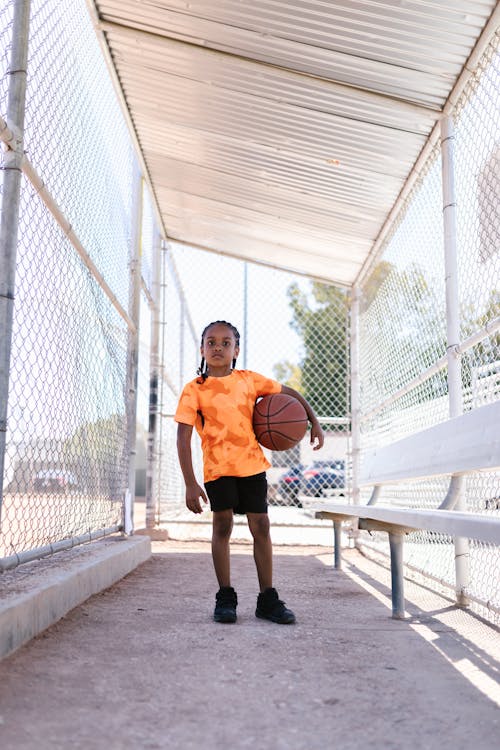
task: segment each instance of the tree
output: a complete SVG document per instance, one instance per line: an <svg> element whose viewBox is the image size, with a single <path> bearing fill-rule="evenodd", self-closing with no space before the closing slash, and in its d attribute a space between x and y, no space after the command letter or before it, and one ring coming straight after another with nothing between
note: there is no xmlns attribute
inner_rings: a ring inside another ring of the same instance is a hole
<svg viewBox="0 0 500 750"><path fill-rule="evenodd" d="M394 265L384 261L376 266L363 290L361 305L361 320L360 343L362 350L361 368L363 375L363 396L365 404L375 405L403 387L437 361L446 351L446 321L444 291L442 281L433 277L415 262L400 270ZM414 397L419 403L447 393L446 372L442 371L415 389Z"/></svg>
<svg viewBox="0 0 500 750"><path fill-rule="evenodd" d="M363 288L360 304L360 331L362 386L362 399L365 409L378 404L430 367L446 353L446 318L443 282L415 263L400 270L390 262L382 261L375 268ZM302 338L304 355L298 366L284 360L274 367L276 378L302 393L320 417L346 417L349 412L349 294L339 288L317 282L311 282L311 295L306 295L295 283L288 288L289 303L293 313L292 326ZM470 356L463 359L463 385L470 388L474 373L498 372L500 337L498 332L474 346ZM461 306L462 331L465 336L478 330L500 314L500 293L493 289L482 313L475 300ZM412 399L419 404L448 394L447 373L446 368L412 390Z"/></svg>
<svg viewBox="0 0 500 750"><path fill-rule="evenodd" d="M500 372L500 334L498 330L490 336L486 336L467 353L462 359L462 380L465 389L471 389L472 400L478 405L482 402L492 400L498 396ZM468 305L462 317L464 333L468 337L477 331L484 330L487 324L500 316L500 291L495 289L490 292L483 314L479 314L473 302Z"/></svg>
<svg viewBox="0 0 500 750"><path fill-rule="evenodd" d="M277 363L274 367L274 375L277 380L302 393L302 371L299 365L291 363L288 361L284 361Z"/></svg>
<svg viewBox="0 0 500 750"><path fill-rule="evenodd" d="M370 363L370 371L364 366L363 390L365 402L375 404L383 400L430 367L446 353L447 345L445 299L443 280L432 276L427 270L414 263L401 270L389 263L381 262L374 270L363 291L361 308L364 330L361 339L362 348L372 349L371 355L363 352L365 361ZM480 341L462 361L462 382L465 389L471 387L471 381L483 368L486 378L490 364L498 369L500 337L497 333ZM488 321L500 315L500 292L494 289L482 309L476 297L460 303L460 314L462 339L485 327ZM413 400L421 403L448 394L447 371L444 367L430 379L412 389Z"/></svg>
<svg viewBox="0 0 500 750"><path fill-rule="evenodd" d="M348 412L348 340L347 336L348 316L348 297L346 292L336 287L318 282L311 282L312 297L308 298L295 283L290 286L287 293L293 314L292 326L301 337L303 344L303 357L299 367L288 362L277 363L274 371L276 378L288 374L288 378L284 382L302 393L320 417L345 417Z"/></svg>

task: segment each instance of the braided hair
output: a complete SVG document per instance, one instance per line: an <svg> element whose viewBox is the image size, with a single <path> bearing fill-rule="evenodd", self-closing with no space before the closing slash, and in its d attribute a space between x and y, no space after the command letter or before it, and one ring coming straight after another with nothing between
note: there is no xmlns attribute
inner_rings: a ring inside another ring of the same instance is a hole
<svg viewBox="0 0 500 750"><path fill-rule="evenodd" d="M203 342L207 331L213 326L218 324L227 326L232 332L235 338L237 347L239 346L240 340L240 334L237 328L229 322L224 320L218 320L210 323L203 330L201 338L201 346L203 346ZM200 365L197 371L197 373L202 379L197 381L202 384L208 376L205 359L202 357ZM232 362L232 369L234 369L236 365L236 358L234 358Z"/></svg>

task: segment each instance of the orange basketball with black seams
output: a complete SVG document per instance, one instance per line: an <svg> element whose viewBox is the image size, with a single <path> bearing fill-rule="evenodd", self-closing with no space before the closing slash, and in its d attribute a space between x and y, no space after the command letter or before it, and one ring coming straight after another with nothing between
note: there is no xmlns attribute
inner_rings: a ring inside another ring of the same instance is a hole
<svg viewBox="0 0 500 750"><path fill-rule="evenodd" d="M256 402L253 414L253 428L258 441L262 446L275 451L281 451L290 449L300 442L306 433L308 424L307 414L301 403L291 396L280 393L265 396Z"/></svg>

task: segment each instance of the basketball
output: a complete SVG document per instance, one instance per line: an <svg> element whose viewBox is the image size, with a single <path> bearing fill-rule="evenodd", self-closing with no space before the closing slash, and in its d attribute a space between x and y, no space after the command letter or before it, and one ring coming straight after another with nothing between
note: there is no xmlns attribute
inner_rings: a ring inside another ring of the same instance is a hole
<svg viewBox="0 0 500 750"><path fill-rule="evenodd" d="M289 449L296 445L304 436L307 430L308 420L306 412L301 403L291 396L280 393L265 396L256 402L253 415L253 427L257 440L262 446L275 451L281 451Z"/></svg>

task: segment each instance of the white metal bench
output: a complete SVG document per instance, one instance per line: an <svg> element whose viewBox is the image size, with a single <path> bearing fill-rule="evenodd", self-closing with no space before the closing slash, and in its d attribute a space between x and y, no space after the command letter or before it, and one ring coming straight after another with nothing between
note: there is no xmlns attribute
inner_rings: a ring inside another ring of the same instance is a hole
<svg viewBox="0 0 500 750"><path fill-rule="evenodd" d="M392 613L394 618L403 619L405 611L403 577L403 539L410 531L421 530L445 534L455 538L472 539L500 545L500 516L452 510L462 488L462 475L475 471L500 469L500 400L451 419L389 445L374 450L365 457L359 481L360 486L374 486L368 505L326 504L316 511L316 518L333 520L335 568L341 568L341 526L344 521L358 520L358 528L368 530L388 531L391 557ZM429 510L376 505L381 487L386 484L411 481L452 474L448 493L437 509Z"/></svg>

